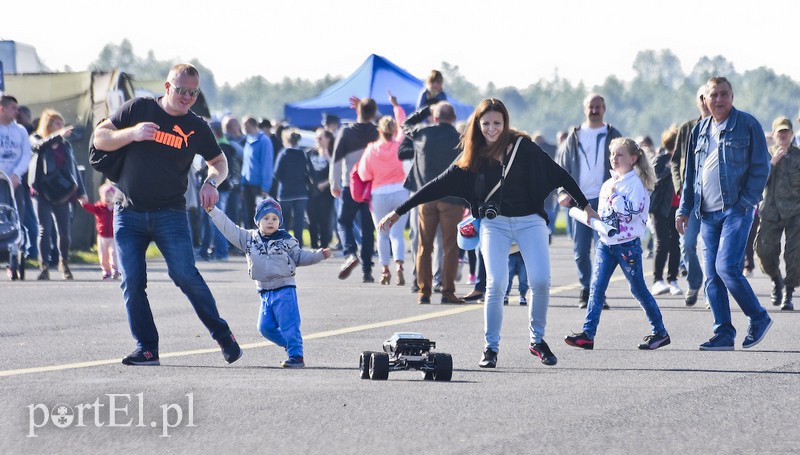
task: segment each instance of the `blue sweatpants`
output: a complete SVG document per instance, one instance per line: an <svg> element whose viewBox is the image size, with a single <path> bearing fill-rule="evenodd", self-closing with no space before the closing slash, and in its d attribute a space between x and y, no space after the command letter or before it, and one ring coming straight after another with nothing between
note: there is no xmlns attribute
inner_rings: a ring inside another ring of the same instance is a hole
<svg viewBox="0 0 800 455"><path fill-rule="evenodd" d="M300 327L301 322L296 289L293 285L273 290L260 290L261 306L258 324L258 329L264 338L286 349L289 357L303 357L303 342Z"/></svg>

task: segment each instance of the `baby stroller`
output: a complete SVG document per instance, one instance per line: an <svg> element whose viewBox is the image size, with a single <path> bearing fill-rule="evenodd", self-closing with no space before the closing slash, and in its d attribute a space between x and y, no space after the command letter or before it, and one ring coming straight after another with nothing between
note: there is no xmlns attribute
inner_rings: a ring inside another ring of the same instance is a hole
<svg viewBox="0 0 800 455"><path fill-rule="evenodd" d="M15 280L19 279L24 280L25 274L25 256L24 249L25 237L15 199L13 185L9 177L4 173L0 171L0 258L4 259L8 257L8 273L11 279Z"/></svg>

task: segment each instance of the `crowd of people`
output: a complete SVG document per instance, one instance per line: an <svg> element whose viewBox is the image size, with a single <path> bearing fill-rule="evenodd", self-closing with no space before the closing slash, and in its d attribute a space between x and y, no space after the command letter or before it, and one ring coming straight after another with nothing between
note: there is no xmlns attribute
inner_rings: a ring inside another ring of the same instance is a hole
<svg viewBox="0 0 800 455"><path fill-rule="evenodd" d="M159 365L158 336L147 296L145 249L152 240L161 250L173 281L181 288L230 364L243 355L194 261L224 261L235 252L247 256L249 272L261 295L259 329L264 337L288 349L284 368L305 366L294 276L296 266L314 264L339 249L344 260L337 276L344 281L360 266L362 283L374 283L373 265L380 263L380 285L408 285L420 304L430 304L433 293L440 293L443 305L483 301L485 346L478 366L491 369L497 366L504 304L508 304L512 278L519 277L520 304L529 306L530 351L545 366L558 362L545 337L550 285L549 248L559 207L578 207L587 219L597 218L616 229L610 236L568 218L578 281L578 306L586 311L583 329L564 338L568 345L592 350L602 310L610 308L605 295L612 272L621 266L652 328L638 347L649 351L671 343L655 296L683 294L687 307L697 303L705 274L704 298L714 317L713 335L700 350L733 350L736 333L730 318L729 292L750 319L742 347L750 348L762 340L773 322L746 280L756 261L747 255L748 244L773 283L772 304L791 311L793 292L800 283L800 266L794 262L800 234L800 154L789 118L781 117L772 124L772 148L756 119L733 107L733 87L725 77L712 77L697 93L698 118L664 131L659 149L648 138L630 139L607 122L605 97L594 92L583 100L585 122L558 135L556 145L516 129L502 100L483 99L469 119L458 119L444 91L441 72L431 71L414 112L406 113L391 93L386 93L394 112L380 117L375 99L350 98L356 121L343 126L337 117L326 115L315 133L315 146L303 148L298 129L251 116L204 120L189 111L198 96L200 75L192 65L179 64L168 73L163 97L132 99L96 128L92 143L98 150L127 154L119 181L100 185L96 203L90 203L69 140L72 130L57 111L45 110L34 128L12 95L0 99L0 169L10 177L21 214L33 207L39 234L31 250L38 255L40 281L48 279L54 263L64 279L72 279L69 262L72 207L78 204L96 217L102 279L120 279L136 349L122 361L129 365ZM468 262L471 292L462 297L455 293L461 263ZM646 285L642 266L648 250L654 250L653 285ZM781 237L786 233L785 275L780 272ZM411 256L407 257L405 228L409 228ZM685 294L677 282L683 275L688 279ZM704 265L696 251L702 238ZM158 153L169 148L182 153Z"/></svg>

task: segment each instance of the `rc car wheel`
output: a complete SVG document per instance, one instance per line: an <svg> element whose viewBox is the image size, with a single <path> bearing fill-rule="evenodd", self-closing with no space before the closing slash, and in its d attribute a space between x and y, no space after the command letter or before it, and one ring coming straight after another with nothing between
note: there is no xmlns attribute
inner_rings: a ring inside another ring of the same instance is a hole
<svg viewBox="0 0 800 455"><path fill-rule="evenodd" d="M433 380L438 381L450 381L452 377L453 364L451 355L444 353L434 353L434 363Z"/></svg>
<svg viewBox="0 0 800 455"><path fill-rule="evenodd" d="M389 357L388 353L372 352L369 367L369 375L372 380L384 380L388 379L389 371Z"/></svg>
<svg viewBox="0 0 800 455"><path fill-rule="evenodd" d="M370 379L369 373L370 367L370 362L372 351L365 351L361 353L359 361L360 379Z"/></svg>

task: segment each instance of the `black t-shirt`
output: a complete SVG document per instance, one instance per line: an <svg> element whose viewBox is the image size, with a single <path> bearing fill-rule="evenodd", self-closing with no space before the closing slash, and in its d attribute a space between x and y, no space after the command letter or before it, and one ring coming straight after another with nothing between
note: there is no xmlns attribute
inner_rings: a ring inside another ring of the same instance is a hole
<svg viewBox="0 0 800 455"><path fill-rule="evenodd" d="M109 119L117 129L128 128L142 122L152 122L160 126L154 141L133 142L126 147L126 155L122 172L118 185L129 201L131 207L136 210L185 209L185 194L188 183L188 174L195 154L199 154L207 161L214 159L222 152L206 122L202 118L191 112L181 116L173 116L164 111L154 98L138 98L127 102Z"/></svg>

